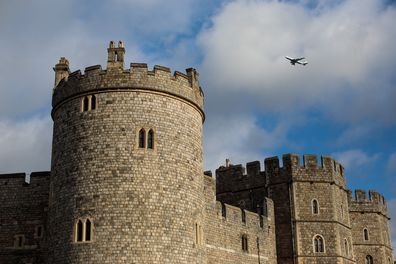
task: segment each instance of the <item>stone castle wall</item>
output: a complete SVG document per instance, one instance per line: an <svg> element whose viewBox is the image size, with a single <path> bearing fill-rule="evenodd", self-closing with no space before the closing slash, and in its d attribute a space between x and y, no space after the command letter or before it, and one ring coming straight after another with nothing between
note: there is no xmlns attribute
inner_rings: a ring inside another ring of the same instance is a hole
<svg viewBox="0 0 396 264"><path fill-rule="evenodd" d="M255 161L246 164L246 169L241 165L233 165L226 167L222 166L216 170L216 180L218 183L216 186L216 196L220 201L249 210L253 212L262 213L264 212L264 201L267 196L267 192L265 186L266 180L264 172L260 171L260 161Z"/></svg>
<svg viewBox="0 0 396 264"><path fill-rule="evenodd" d="M349 207L352 229L353 241L357 263L365 263L365 259L367 255L371 255L375 260L379 260L379 263L393 263L392 251L392 247L390 238L389 219L387 215L387 208L385 200L383 196L373 191L369 191L369 195L367 196L365 191L356 189L354 198L351 191L349 194ZM364 229L367 229L367 238L364 234Z"/></svg>
<svg viewBox="0 0 396 264"><path fill-rule="evenodd" d="M277 264L276 257L275 235L273 204L270 199L265 199L266 209L266 214L262 215L227 204L225 204L210 198L213 197L216 188L214 179L205 175L205 187L207 191L206 196L205 244L207 255L207 263L210 264L222 263L227 264L239 263L254 264L258 263L258 259L260 259L260 263ZM247 237L247 248L244 250L241 245L243 236Z"/></svg>
<svg viewBox="0 0 396 264"><path fill-rule="evenodd" d="M202 98L196 77L191 76L192 85L185 76L172 78L167 70L157 68L151 75L142 66L131 73L125 73L119 61L108 61L108 70L104 73L94 68L89 68L84 77L69 75L67 80L60 81L54 91L52 116L54 120L53 146L51 176L50 231L50 254L49 259L51 263L100 263L202 263L204 256L201 250L194 246L195 224L203 221L202 132L203 117ZM78 219L90 219L94 227L93 240L82 243L75 240L74 231ZM153 132L153 146L149 149L147 138L144 147L139 147L139 133L140 129ZM82 112L84 97L96 98L95 109ZM190 70L190 75L196 71Z"/></svg>
<svg viewBox="0 0 396 264"><path fill-rule="evenodd" d="M299 155L289 154L282 157L283 164L280 168L277 157L270 158L265 160L269 197L274 199L275 207L279 204L280 210L275 215L280 224L277 228L283 239L278 241L283 251L281 257L289 263L293 263L293 257L299 263L355 263L353 256L351 229L347 215L347 193L345 187L344 171L341 165L328 157L322 157L319 164L315 155L304 155L301 164ZM315 252L314 245L315 236L322 236L324 243L324 252ZM314 213L311 208L314 200L318 203L318 212ZM291 246L293 249L292 253L287 248ZM284 195L278 196L279 192L284 192ZM345 249L345 240L347 245Z"/></svg>
<svg viewBox="0 0 396 264"><path fill-rule="evenodd" d="M297 154L287 154L282 157L282 167L277 156L265 159L265 170L261 172L259 162L251 162L246 165L246 169L241 165L222 166L216 172L217 185L216 190L218 199L222 202L228 203L238 207L245 206L258 212L261 201L266 197L272 198L274 204L277 253L278 262L283 263L337 263L360 263L358 258L359 250L355 253L355 236L354 225L365 223L354 215L354 211L360 215L365 212L373 212L380 218L368 220L378 228L382 237L389 235L389 227L388 220L385 216L387 210L382 196L374 192L370 192L372 203L351 202L350 194L345 185L344 169L340 164L328 157L321 157L320 164L315 155L304 155L302 160ZM316 235L323 236L326 250L322 253L314 253L313 240ZM385 246L380 259L378 253L373 260L387 261L391 251L391 246ZM312 213L312 200L317 200L319 206L318 213ZM372 243L371 250L375 250L376 246ZM387 244L390 245L389 238Z"/></svg>
<svg viewBox="0 0 396 264"><path fill-rule="evenodd" d="M26 182L26 173L4 174L0 176L0 264L26 263L44 263L47 250L46 234L48 202L49 178L49 172L35 172L30 175L30 183Z"/></svg>
<svg viewBox="0 0 396 264"><path fill-rule="evenodd" d="M132 63L129 69L124 69L124 48L121 41L116 48L112 41L108 49L108 62L105 71L98 65L87 67L82 75L80 71L70 73L68 60L62 57L55 67L55 87L53 91L52 114L54 125L51 172L32 173L30 184L25 183L25 174L0 174L0 264L23 263L132 263L140 264L165 263L179 264L186 263L229 264L233 263L304 264L364 263L367 255L373 256L374 263L393 263L386 203L380 194L370 191L367 198L364 191L357 190L355 197L345 188L344 168L330 157L321 157L320 163L315 155L304 155L286 154L282 158L272 157L265 159L263 171L258 161L250 162L245 166L228 164L217 169L215 179L210 171L202 173L202 128L205 117L203 109L204 99L197 72L190 68L185 73L175 72L172 76L169 68L157 66L150 72L146 64ZM313 240L319 234L324 240L324 252L315 252ZM369 240L364 238L362 229L369 230ZM317 212L313 212L313 199L319 204ZM80 239L79 222L84 223Z"/></svg>

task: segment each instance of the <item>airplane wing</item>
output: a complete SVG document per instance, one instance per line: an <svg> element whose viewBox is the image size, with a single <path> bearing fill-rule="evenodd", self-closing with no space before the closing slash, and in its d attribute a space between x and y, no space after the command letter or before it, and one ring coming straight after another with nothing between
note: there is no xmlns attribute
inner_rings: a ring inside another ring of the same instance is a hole
<svg viewBox="0 0 396 264"><path fill-rule="evenodd" d="M305 59L304 57L295 59L297 61L299 61Z"/></svg>
<svg viewBox="0 0 396 264"><path fill-rule="evenodd" d="M288 56L285 56L285 58L291 61L295 59Z"/></svg>
<svg viewBox="0 0 396 264"><path fill-rule="evenodd" d="M300 64L305 66L306 65L309 63L306 61L301 61L303 62L297 61L296 63Z"/></svg>

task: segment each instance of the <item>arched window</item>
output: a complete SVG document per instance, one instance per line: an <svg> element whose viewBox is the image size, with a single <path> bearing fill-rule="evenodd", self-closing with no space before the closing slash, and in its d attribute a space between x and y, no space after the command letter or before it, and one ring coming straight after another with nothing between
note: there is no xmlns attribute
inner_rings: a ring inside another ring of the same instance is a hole
<svg viewBox="0 0 396 264"><path fill-rule="evenodd" d="M246 223L246 214L244 210L245 209L241 209L242 223Z"/></svg>
<svg viewBox="0 0 396 264"><path fill-rule="evenodd" d="M83 100L82 105L83 103L83 107L82 107L84 112L89 110L89 99L88 97L84 97Z"/></svg>
<svg viewBox="0 0 396 264"><path fill-rule="evenodd" d="M76 221L75 232L75 242L88 242L92 241L93 235L93 221L87 218L85 219L78 219L77 223Z"/></svg>
<svg viewBox="0 0 396 264"><path fill-rule="evenodd" d="M319 205L317 200L315 199L313 199L312 202L312 213L315 214L319 214Z"/></svg>
<svg viewBox="0 0 396 264"><path fill-rule="evenodd" d="M142 128L139 132L139 148L145 148L145 130L143 129Z"/></svg>
<svg viewBox="0 0 396 264"><path fill-rule="evenodd" d="M248 252L248 240L247 235L242 235L241 239L242 245L242 251L247 252Z"/></svg>
<svg viewBox="0 0 396 264"><path fill-rule="evenodd" d="M364 236L364 240L367 241L369 240L369 235L368 230L366 227L363 231Z"/></svg>
<svg viewBox="0 0 396 264"><path fill-rule="evenodd" d="M95 110L96 108L96 97L97 96L93 95L91 97L91 110Z"/></svg>
<svg viewBox="0 0 396 264"><path fill-rule="evenodd" d="M147 145L149 146L146 146L150 149L153 149L154 141L154 133L152 129L150 129L148 133L148 140Z"/></svg>
<svg viewBox="0 0 396 264"><path fill-rule="evenodd" d="M83 240L83 222L80 220L78 220L76 227L76 241L78 242L82 242Z"/></svg>
<svg viewBox="0 0 396 264"><path fill-rule="evenodd" d="M86 221L85 234L85 241L91 241L91 231L92 225L91 227L91 222L88 218Z"/></svg>
<svg viewBox="0 0 396 264"><path fill-rule="evenodd" d="M318 235L317 234L314 238L314 252L317 253L324 252L324 240L322 236Z"/></svg>
<svg viewBox="0 0 396 264"><path fill-rule="evenodd" d="M373 264L373 259L371 255L367 255L365 260L365 264Z"/></svg>

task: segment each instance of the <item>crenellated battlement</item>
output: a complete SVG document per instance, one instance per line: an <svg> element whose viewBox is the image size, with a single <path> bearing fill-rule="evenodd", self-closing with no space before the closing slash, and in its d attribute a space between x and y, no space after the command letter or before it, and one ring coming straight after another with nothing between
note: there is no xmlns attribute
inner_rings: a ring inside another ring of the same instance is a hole
<svg viewBox="0 0 396 264"><path fill-rule="evenodd" d="M172 76L170 68L162 66L156 65L149 71L146 63L131 63L129 69L124 69L123 64L123 54L124 50L122 42L118 48L114 48L114 43L110 43L107 69L103 70L100 65L96 65L85 68L84 73L79 70L69 73L68 62L65 58L61 59L54 69L56 73L56 78L52 104L54 110L64 101L73 97L88 93L99 93L108 90L142 90L165 93L176 96L188 101L198 107L203 115L203 107L204 95L199 83L198 77L199 75L195 69L191 68L186 69L186 73L175 71Z"/></svg>
<svg viewBox="0 0 396 264"><path fill-rule="evenodd" d="M50 173L49 171L41 171L39 172L32 172L30 175L25 173L26 172L16 173L4 174L0 174L0 182L1 182L0 186L14 185L17 186L35 186L39 182L45 181L49 181Z"/></svg>
<svg viewBox="0 0 396 264"><path fill-rule="evenodd" d="M280 166L279 158L277 156L271 157L265 159L265 168L270 170L275 171L281 169L317 169L330 170L343 176L344 178L344 169L342 165L328 156L321 156L319 164L316 155L312 155L308 154L303 155L301 159L298 154L286 154L282 156L282 160L283 166Z"/></svg>
<svg viewBox="0 0 396 264"><path fill-rule="evenodd" d="M219 167L216 171L217 193L232 192L237 190L261 187L266 184L275 184L283 182L296 181L323 182L327 182L337 184L345 189L344 169L342 165L330 157L326 156L321 156L319 163L316 155L304 155L301 157L296 154L286 154L282 156L282 167L277 156L266 158L264 161L264 171L259 170L261 166L259 161L248 162L245 169L241 164L224 166Z"/></svg>
<svg viewBox="0 0 396 264"><path fill-rule="evenodd" d="M354 191L354 196L352 191L348 189L348 194L349 210L353 212L370 213L378 213L382 214L386 217L388 215L387 210L387 205L384 196L377 192L372 190L368 190L368 196L365 190L358 189Z"/></svg>
<svg viewBox="0 0 396 264"><path fill-rule="evenodd" d="M265 186L265 176L264 172L260 170L260 161L254 161L246 164L246 167L244 167L240 164L236 165L227 164L227 166L223 166L219 167L216 171L217 193L234 192L240 190L256 188Z"/></svg>
<svg viewBox="0 0 396 264"><path fill-rule="evenodd" d="M342 165L330 157L328 156L321 156L319 163L317 155L303 155L301 159L298 154L286 154L282 156L283 166L280 166L280 162L278 156L266 158L264 162L267 179L269 184L291 181L327 182L336 184L344 188L345 188L345 180L344 169Z"/></svg>

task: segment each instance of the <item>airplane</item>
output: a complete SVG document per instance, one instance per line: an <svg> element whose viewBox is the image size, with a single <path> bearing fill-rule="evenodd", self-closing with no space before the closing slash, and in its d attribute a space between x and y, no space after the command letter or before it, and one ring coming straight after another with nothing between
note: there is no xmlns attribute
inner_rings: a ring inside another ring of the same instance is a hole
<svg viewBox="0 0 396 264"><path fill-rule="evenodd" d="M308 64L309 63L305 60L306 61L300 61L305 59L304 57L300 58L293 58L286 56L285 58L289 60L292 65L295 65L296 63L301 65L305 65L304 66Z"/></svg>

